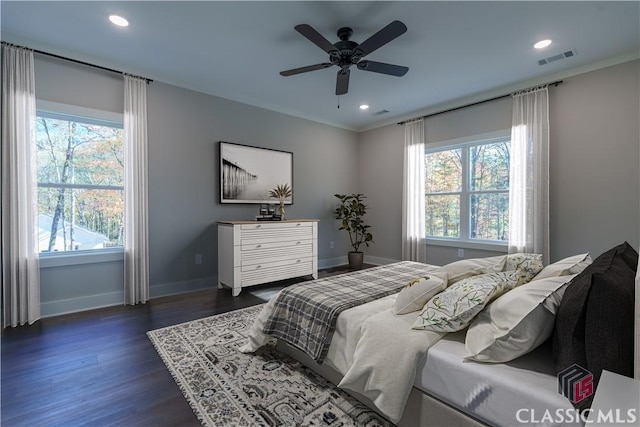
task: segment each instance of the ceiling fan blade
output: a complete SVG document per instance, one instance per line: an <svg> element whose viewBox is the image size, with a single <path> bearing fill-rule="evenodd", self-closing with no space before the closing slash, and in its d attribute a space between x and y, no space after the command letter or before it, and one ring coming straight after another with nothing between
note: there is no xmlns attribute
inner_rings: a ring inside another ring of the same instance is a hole
<svg viewBox="0 0 640 427"><path fill-rule="evenodd" d="M367 55L393 40L407 31L407 28L405 24L399 21L395 20L385 27L360 44L356 49L361 51L363 56Z"/></svg>
<svg viewBox="0 0 640 427"><path fill-rule="evenodd" d="M344 70L342 69L338 71L336 83L336 95L342 95L347 93L348 91L350 71L349 69Z"/></svg>
<svg viewBox="0 0 640 427"><path fill-rule="evenodd" d="M328 63L321 63L317 64L283 71L279 72L281 76L289 76L307 72L323 69L327 68L332 66L334 64Z"/></svg>
<svg viewBox="0 0 640 427"><path fill-rule="evenodd" d="M335 46L331 43L323 36L314 29L314 28L307 24L300 24L295 26L295 30L329 54L337 54L339 53Z"/></svg>
<svg viewBox="0 0 640 427"><path fill-rule="evenodd" d="M357 68L361 70L385 74L399 77L404 76L408 72L409 68L404 66L401 66L373 61L364 60L357 63Z"/></svg>

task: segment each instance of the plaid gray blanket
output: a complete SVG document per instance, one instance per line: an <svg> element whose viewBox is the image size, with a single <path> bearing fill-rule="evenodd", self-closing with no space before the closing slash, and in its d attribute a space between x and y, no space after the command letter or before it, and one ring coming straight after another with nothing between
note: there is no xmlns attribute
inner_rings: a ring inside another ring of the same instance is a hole
<svg viewBox="0 0 640 427"><path fill-rule="evenodd" d="M411 280L424 275L433 270L436 266L410 261L404 261L391 264L306 282L287 287L278 294L273 311L264 326L263 333L279 339L306 353L318 363L322 363L327 354L339 314L345 310L397 292Z"/></svg>

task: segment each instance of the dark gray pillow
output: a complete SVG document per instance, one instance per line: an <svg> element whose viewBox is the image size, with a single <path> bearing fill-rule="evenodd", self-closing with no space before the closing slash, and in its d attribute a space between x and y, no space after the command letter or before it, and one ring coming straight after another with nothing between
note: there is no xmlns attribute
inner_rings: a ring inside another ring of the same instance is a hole
<svg viewBox="0 0 640 427"><path fill-rule="evenodd" d="M585 324L585 347L587 364L586 368L594 374L594 388L598 382L603 369L633 378L634 351L635 272L621 258L615 257L609 269L603 272L593 274L592 285L587 304Z"/></svg>
<svg viewBox="0 0 640 427"><path fill-rule="evenodd" d="M586 273L584 271L569 282L557 311L554 328L552 335L552 350L556 375L576 363L586 369L585 330L586 304L591 286L591 279L592 273Z"/></svg>
<svg viewBox="0 0 640 427"><path fill-rule="evenodd" d="M634 248L630 246L628 242L624 242L624 243L615 248L616 250L616 254L621 257L625 262L634 272L637 271L638 265L638 253Z"/></svg>
<svg viewBox="0 0 640 427"><path fill-rule="evenodd" d="M607 309L601 305L599 300L607 300L603 295L608 295L611 290L607 283L623 280L625 284L630 272L632 281L631 285L633 290L633 281L637 267L638 253L626 242L607 251L594 260L587 268L570 282L565 292L557 313L552 339L554 363L557 374L571 366L576 364L592 372L599 379L603 366L596 361L600 356L595 349L599 344L602 334L611 333L610 326L597 327L597 316ZM590 407L591 399L585 399L575 406L581 409ZM588 338L587 324L596 332L598 337ZM593 289L597 290L589 312L589 303ZM624 338L612 333L612 339L617 341ZM593 364L593 368L597 373L591 370L589 360ZM631 316L633 316L633 298L631 298L632 309ZM633 347L633 335L629 344ZM610 310L617 311L613 307L608 306ZM595 279L596 287L592 286ZM630 331L633 332L633 322ZM613 300L618 301L616 296ZM587 351L587 341L589 347Z"/></svg>

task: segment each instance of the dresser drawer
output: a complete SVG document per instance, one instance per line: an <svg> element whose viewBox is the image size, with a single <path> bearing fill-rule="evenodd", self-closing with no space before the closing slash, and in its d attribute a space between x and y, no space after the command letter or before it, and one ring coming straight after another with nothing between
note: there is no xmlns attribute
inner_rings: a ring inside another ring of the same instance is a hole
<svg viewBox="0 0 640 427"><path fill-rule="evenodd" d="M298 223L277 223L255 224L244 224L241 226L240 245L248 245L265 243L284 242L288 241L313 238L313 223L300 222Z"/></svg>
<svg viewBox="0 0 640 427"><path fill-rule="evenodd" d="M252 230L243 230L240 239L241 246L270 243L294 241L304 239L308 239L312 238L311 230L304 228L297 229L291 228L286 229L274 229Z"/></svg>
<svg viewBox="0 0 640 427"><path fill-rule="evenodd" d="M275 267L279 267L300 265L311 262L311 257L303 257L291 259L274 261L270 262L264 262L252 264L244 264L240 267L244 277L246 277L245 272L258 271L266 272Z"/></svg>
<svg viewBox="0 0 640 427"><path fill-rule="evenodd" d="M242 224L240 227L242 231L260 230L264 230L277 229L282 230L290 228L305 228L309 229L313 227L313 222L281 222L277 221L271 222L265 222L267 221L254 224Z"/></svg>
<svg viewBox="0 0 640 427"><path fill-rule="evenodd" d="M284 265L266 265L246 271L241 272L241 282L242 286L249 286L257 284L264 283L266 277L273 281L287 279L293 277L297 277L315 274L312 260L308 259L292 264L291 263Z"/></svg>
<svg viewBox="0 0 640 427"><path fill-rule="evenodd" d="M246 243L241 246L240 250L244 253L248 251L262 250L266 252L270 250L277 250L278 248L289 247L299 247L305 245L310 245L313 243L313 239L307 238L309 239L296 239L288 241L273 242L253 243Z"/></svg>
<svg viewBox="0 0 640 427"><path fill-rule="evenodd" d="M306 243L297 242L300 244L298 244L266 249L265 248L250 250L242 250L240 257L240 265L251 265L255 264L291 260L299 258L313 257L313 245L310 241Z"/></svg>

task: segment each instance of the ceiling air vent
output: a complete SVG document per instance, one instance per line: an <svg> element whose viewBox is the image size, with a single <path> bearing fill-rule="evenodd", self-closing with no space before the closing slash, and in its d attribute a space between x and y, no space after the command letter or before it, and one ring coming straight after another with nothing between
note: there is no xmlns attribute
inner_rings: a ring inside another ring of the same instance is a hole
<svg viewBox="0 0 640 427"><path fill-rule="evenodd" d="M389 111L385 109L378 111L372 114L375 115L382 115L388 113L389 113Z"/></svg>
<svg viewBox="0 0 640 427"><path fill-rule="evenodd" d="M573 50L566 51L562 53L557 54L544 59L538 60L538 64L540 65L544 65L553 62L563 59L572 57L576 55L576 53L575 49L571 49Z"/></svg>

